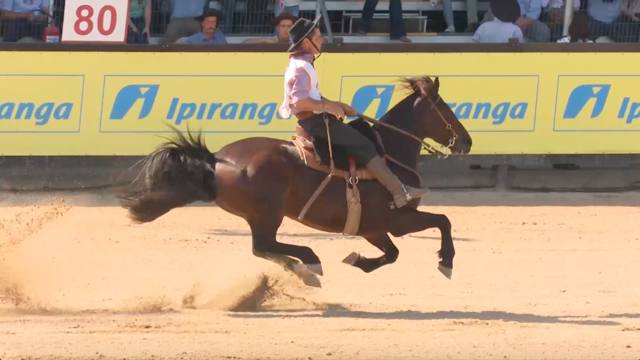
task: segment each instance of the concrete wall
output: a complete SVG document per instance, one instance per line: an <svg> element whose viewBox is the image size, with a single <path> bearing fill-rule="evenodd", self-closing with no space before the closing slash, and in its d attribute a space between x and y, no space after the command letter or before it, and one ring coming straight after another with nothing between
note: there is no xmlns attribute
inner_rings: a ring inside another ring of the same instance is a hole
<svg viewBox="0 0 640 360"><path fill-rule="evenodd" d="M640 190L640 155L609 155L575 156L458 156L442 159L425 156L420 164L419 170L426 182L427 186L433 189L489 189L523 191L617 191ZM71 190L108 188L114 184L123 171L140 159L139 157L0 157L0 191L11 191Z"/></svg>

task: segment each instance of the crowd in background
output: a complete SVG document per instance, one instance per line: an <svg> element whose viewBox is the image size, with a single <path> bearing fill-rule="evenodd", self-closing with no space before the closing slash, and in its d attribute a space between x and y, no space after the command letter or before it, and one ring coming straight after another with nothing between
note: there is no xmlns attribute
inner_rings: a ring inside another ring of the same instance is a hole
<svg viewBox="0 0 640 360"><path fill-rule="evenodd" d="M568 35L563 36L562 31L565 12L564 0L491 0L487 11L479 14L477 0L465 0L466 13L454 14L452 0L431 0L433 5L442 7L441 13L432 14L431 18L440 18L440 29L430 29L444 34L465 33L472 37L472 41L485 43L518 42L637 42L640 29L640 0L573 0L574 12ZM300 0L223 0L216 2L218 8L211 8L208 0L129 0L128 32L126 42L132 44L149 44L153 36L159 44L226 44L228 35L251 33L265 35L242 40L247 43L288 43L288 30L299 16L313 17L313 13L303 15L300 9ZM0 0L0 33L4 42L17 42L42 41L47 28L53 26L62 27L64 0ZM411 39L406 32L401 0L389 0L389 36L391 40L409 43ZM374 13L378 4L378 0L364 0L362 9L361 20L354 34L365 35L370 32ZM467 15L461 21L461 15Z"/></svg>

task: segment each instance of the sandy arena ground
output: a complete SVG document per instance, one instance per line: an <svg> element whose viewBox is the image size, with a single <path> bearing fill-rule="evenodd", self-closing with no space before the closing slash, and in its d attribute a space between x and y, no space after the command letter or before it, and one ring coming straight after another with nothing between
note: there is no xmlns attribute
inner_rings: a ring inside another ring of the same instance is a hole
<svg viewBox="0 0 640 360"><path fill-rule="evenodd" d="M280 241L311 246L323 260L322 289L308 288L277 266L252 256L248 228L244 221L213 206L196 206L175 210L156 221L145 225L134 225L108 194L48 193L14 194L0 193L0 359L112 359L396 359L434 358L551 359L640 359L640 193L614 194L529 194L485 192L433 193L422 210L448 214L453 224L457 256L452 280L448 280L436 270L439 232L430 230L396 239L401 255L396 263L367 274L340 261L353 250L374 257L379 252L364 240L319 232L288 220L282 225Z"/></svg>

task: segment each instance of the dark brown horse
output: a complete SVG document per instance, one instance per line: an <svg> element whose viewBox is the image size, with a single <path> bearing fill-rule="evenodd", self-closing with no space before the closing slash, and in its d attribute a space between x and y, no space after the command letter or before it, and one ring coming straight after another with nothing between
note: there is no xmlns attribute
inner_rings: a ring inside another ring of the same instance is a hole
<svg viewBox="0 0 640 360"><path fill-rule="evenodd" d="M321 259L308 247L277 242L277 232L285 215L296 221L301 209L327 175L305 165L290 142L268 138L249 138L229 144L215 153L209 152L198 134L195 138L189 133L186 137L177 131L177 139L164 145L141 161L141 169L134 180L120 191L121 204L128 209L133 219L140 222L152 221L172 209L196 201L215 201L221 208L246 220L251 228L254 255L275 261L302 278L306 284L319 286L319 280L313 273L322 275ZM346 257L345 262L369 272L397 260L399 252L387 234L399 236L436 227L441 231L441 241L439 269L449 277L451 273L455 253L451 233L451 224L446 215L417 211L417 200L401 209L390 209L391 195L376 181L362 181L358 184L362 201L362 216L358 234L384 253L381 257L367 258L354 253ZM449 148L454 153L469 153L472 139L439 94L439 80L423 77L404 80L411 93L387 113L380 121L397 127L422 139L428 137ZM311 227L328 232L341 233L344 227L347 212L345 197L345 179L333 178L301 222ZM421 144L389 128L377 125L386 153L412 169L416 168ZM391 163L391 168L407 185L420 186L415 173Z"/></svg>

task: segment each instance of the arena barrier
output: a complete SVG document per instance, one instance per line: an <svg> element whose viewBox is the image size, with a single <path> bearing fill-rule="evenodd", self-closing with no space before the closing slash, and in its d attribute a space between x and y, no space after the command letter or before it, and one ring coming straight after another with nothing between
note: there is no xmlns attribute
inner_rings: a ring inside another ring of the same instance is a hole
<svg viewBox="0 0 640 360"><path fill-rule="evenodd" d="M272 52L154 52L0 51L0 155L140 155L149 153L171 133L170 124L180 129L202 130L212 151L238 139L253 136L265 136L287 139L294 133L295 120L281 118L276 114L283 90L282 78L287 60L287 54ZM637 72L640 53L595 52L569 53L481 53L415 53L326 53L316 62L324 96L353 104L360 111L378 118L407 94L396 80L408 76L431 75L440 77L440 93L473 136L472 154L605 154L640 153L640 76Z"/></svg>

